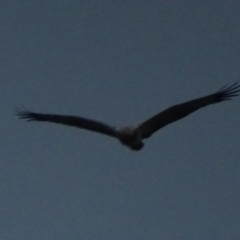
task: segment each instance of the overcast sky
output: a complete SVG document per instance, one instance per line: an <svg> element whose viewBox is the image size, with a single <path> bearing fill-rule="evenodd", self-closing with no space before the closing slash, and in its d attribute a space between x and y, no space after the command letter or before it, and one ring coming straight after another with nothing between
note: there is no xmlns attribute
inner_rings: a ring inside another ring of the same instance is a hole
<svg viewBox="0 0 240 240"><path fill-rule="evenodd" d="M1 132L0 167L0 239L5 240L64 240L68 239L97 240L215 240L240 240L240 181L239 140L240 98L207 107L176 123L169 125L145 141L145 148L138 152L134 152L124 147L117 141L108 137L75 128L45 123L27 123L13 115L16 108L25 108L40 112L78 115L95 119L117 126L137 124L169 106L212 93L225 85L240 81L240 0L204 0L186 1L134 0L96 1L30 0L16 1L2 0L0 4L0 80L1 84L0 105L1 113L0 128Z"/></svg>

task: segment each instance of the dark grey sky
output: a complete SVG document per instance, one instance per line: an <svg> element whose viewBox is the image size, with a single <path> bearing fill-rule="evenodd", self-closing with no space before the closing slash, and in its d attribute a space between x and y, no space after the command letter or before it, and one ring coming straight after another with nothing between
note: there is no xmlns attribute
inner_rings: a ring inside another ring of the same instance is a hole
<svg viewBox="0 0 240 240"><path fill-rule="evenodd" d="M0 4L0 61L1 85L0 106L1 110L0 193L0 240L80 239L89 240L157 240L214 240L239 240L240 210L239 206L240 190L239 136L240 98L206 108L184 119L161 130L146 142L145 148L139 152L133 152L122 146L116 141L107 137L72 128L57 125L23 122L13 115L14 109L23 105L34 111L75 114L100 120L115 125L135 124L144 120L166 107L214 92L224 85L240 81L240 17L239 13L240 5L239 0L151 1L92 1L48 1L32 0L16 1L2 0Z"/></svg>

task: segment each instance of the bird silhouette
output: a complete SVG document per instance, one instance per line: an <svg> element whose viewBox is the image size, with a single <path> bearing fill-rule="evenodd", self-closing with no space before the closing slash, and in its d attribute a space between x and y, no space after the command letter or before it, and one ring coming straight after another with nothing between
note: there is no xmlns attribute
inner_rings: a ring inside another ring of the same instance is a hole
<svg viewBox="0 0 240 240"><path fill-rule="evenodd" d="M239 95L240 89L240 85L237 83L235 83L230 86L226 86L226 85L216 92L212 94L183 103L172 106L159 113L155 115L149 119L141 123L136 126L129 126L121 128L114 127L104 123L97 121L77 116L66 115L50 114L40 113L29 111L16 111L16 115L21 119L25 119L28 121L32 121L49 122L71 126L72 126L107 135L111 137L116 138L124 145L128 147L132 150L138 151L144 147L143 139L149 138L155 132L169 124L179 120L196 111L201 108L205 107L209 105L225 101L230 100L234 97Z"/></svg>

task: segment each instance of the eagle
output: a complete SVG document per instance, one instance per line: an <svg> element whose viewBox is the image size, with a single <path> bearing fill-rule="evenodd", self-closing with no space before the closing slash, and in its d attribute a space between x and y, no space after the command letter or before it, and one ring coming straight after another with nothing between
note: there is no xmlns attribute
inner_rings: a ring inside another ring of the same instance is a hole
<svg viewBox="0 0 240 240"><path fill-rule="evenodd" d="M67 115L51 114L41 113L30 111L21 110L14 113L21 119L24 119L28 121L51 122L51 123L62 124L79 128L103 134L117 139L124 145L128 147L132 150L139 151L145 146L143 140L149 138L155 132L169 124L177 121L200 109L209 105L225 101L230 100L234 97L239 95L240 90L240 86L237 82L229 86L226 85L217 91L212 94L189 101L172 106L166 109L143 122L135 126L129 126L120 128L114 127L104 123L94 120L77 116Z"/></svg>

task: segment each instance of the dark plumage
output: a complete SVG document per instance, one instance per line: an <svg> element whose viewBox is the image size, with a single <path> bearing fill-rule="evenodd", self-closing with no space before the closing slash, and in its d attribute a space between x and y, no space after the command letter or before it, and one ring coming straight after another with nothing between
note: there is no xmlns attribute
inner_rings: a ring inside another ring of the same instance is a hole
<svg viewBox="0 0 240 240"><path fill-rule="evenodd" d="M29 111L17 111L16 114L19 118L24 119L28 121L36 121L49 122L68 125L96 132L110 136L119 139L121 143L127 146L133 150L140 150L144 146L143 139L148 138L154 133L160 129L171 123L179 120L199 109L206 106L228 100L230 100L234 97L239 95L240 89L240 85L236 83L228 87L225 86L216 92L210 95L186 102L181 104L175 105L157 114L144 122L135 127L126 127L118 129L103 123L93 120L81 117L65 115L47 114L37 113Z"/></svg>

